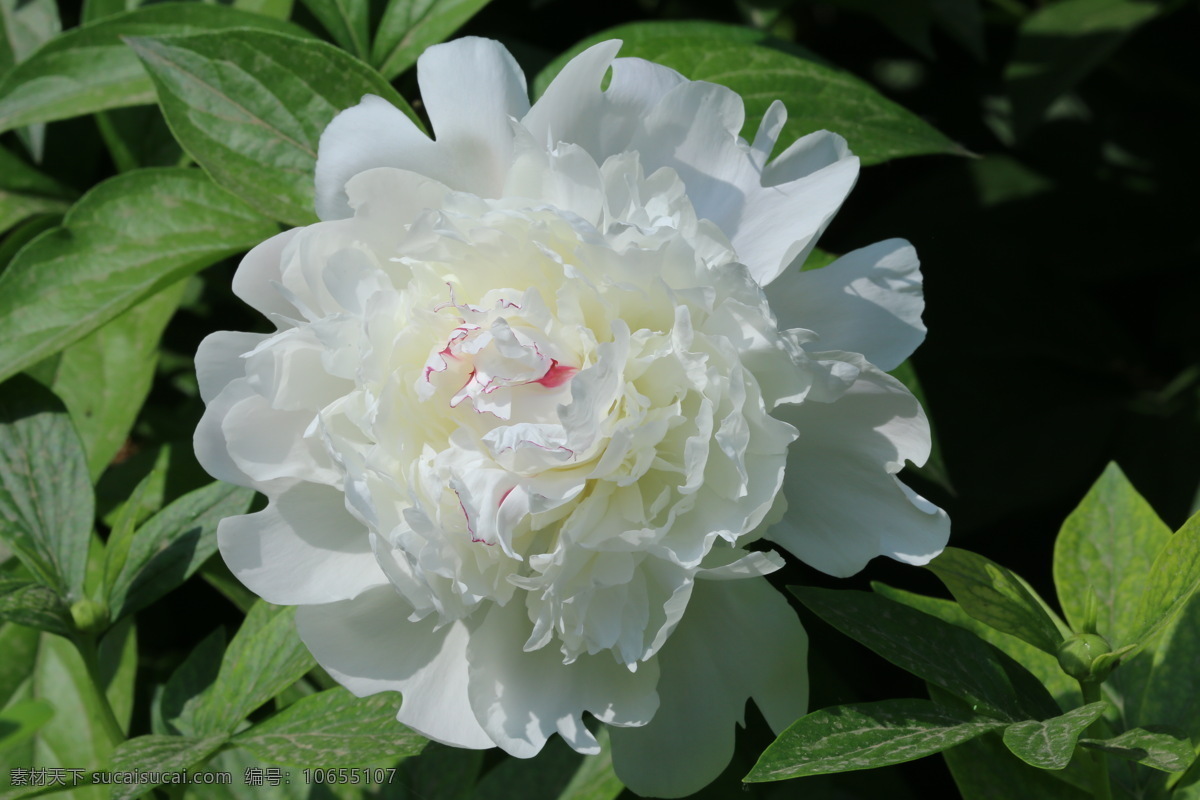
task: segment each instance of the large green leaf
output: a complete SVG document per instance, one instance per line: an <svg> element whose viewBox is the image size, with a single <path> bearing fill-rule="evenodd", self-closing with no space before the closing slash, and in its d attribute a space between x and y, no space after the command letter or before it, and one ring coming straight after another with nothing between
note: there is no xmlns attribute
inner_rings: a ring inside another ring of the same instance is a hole
<svg viewBox="0 0 1200 800"><path fill-rule="evenodd" d="M1179 531L1172 535L1158 553L1150 567L1148 578L1137 593L1123 596L1122 601L1129 602L1136 598L1138 619L1141 629L1137 637L1139 642L1148 642L1160 632L1172 626L1200 591L1200 512L1185 522Z"/></svg>
<svg viewBox="0 0 1200 800"><path fill-rule="evenodd" d="M369 3L365 0L300 0L303 4L321 23L332 36L335 42L361 60L367 60L369 53Z"/></svg>
<svg viewBox="0 0 1200 800"><path fill-rule="evenodd" d="M476 786L484 760L482 751L456 748L434 742L430 742L419 756L403 760L399 765L395 779L382 785L378 800L482 800Z"/></svg>
<svg viewBox="0 0 1200 800"><path fill-rule="evenodd" d="M1014 54L1005 74L1013 109L1015 131L1019 137L1033 129L1041 120L1053 101L1075 85L1113 53L1132 31L1159 13L1159 4L1137 0L1064 0L1044 5L1024 20L1018 34Z"/></svg>
<svg viewBox="0 0 1200 800"><path fill-rule="evenodd" d="M1003 742L1012 752L1028 764L1042 769L1057 770L1065 768L1073 756L1079 737L1089 725L1101 716L1107 704L1102 701L1080 707L1057 717L1042 721L1030 720L1014 723L1003 731Z"/></svg>
<svg viewBox="0 0 1200 800"><path fill-rule="evenodd" d="M70 635L74 630L70 609L53 589L36 582L0 577L0 622L6 621L28 626L64 636Z"/></svg>
<svg viewBox="0 0 1200 800"><path fill-rule="evenodd" d="M31 764L43 767L58 767L88 770L105 769L113 748L105 732L87 668L73 645L63 638L42 634L30 687L32 696L48 701L55 709L55 716L37 731L33 739ZM127 627L101 649L100 662L101 681L118 720L127 720L132 704L134 678L136 670L136 642L131 630ZM107 800L109 792L106 787L80 785L71 796L73 800Z"/></svg>
<svg viewBox="0 0 1200 800"><path fill-rule="evenodd" d="M197 3L160 3L102 19L56 37L4 76L0 83L0 131L32 123L53 121L118 107L151 103L155 100L153 86L135 56L122 41L122 37L191 33L208 30L235 28L260 28L304 36L304 30L289 23L215 4Z"/></svg>
<svg viewBox="0 0 1200 800"><path fill-rule="evenodd" d="M401 698L396 693L382 693L366 698L357 698L346 689L339 687L302 698L265 721L234 737L233 743L250 750L255 756L268 763L304 767L358 767L418 754L427 740L396 722L396 714Z"/></svg>
<svg viewBox="0 0 1200 800"><path fill-rule="evenodd" d="M0 538L7 543L37 580L56 591L65 602L81 600L93 517L94 499L79 439L59 399L27 377L21 376L0 385ZM11 270L0 277L2 287ZM5 296L0 292L0 305Z"/></svg>
<svg viewBox="0 0 1200 800"><path fill-rule="evenodd" d="M624 786L616 775L612 763L612 755L608 728L604 725L596 734L596 738L601 748L601 753L585 756L569 782L558 796L556 800L613 800L623 792Z"/></svg>
<svg viewBox="0 0 1200 800"><path fill-rule="evenodd" d="M124 560L108 588L108 603L114 620L149 605L190 577L216 550L216 529L221 519L245 513L253 500L254 491L241 487L216 482L181 497L152 518L134 534Z"/></svg>
<svg viewBox="0 0 1200 800"><path fill-rule="evenodd" d="M199 739L180 736L168 736L148 735L132 739L121 744L112 754L112 770L122 772L148 775L185 771L199 767L225 743L227 737L220 735ZM161 785L161 781L148 780L112 786L111 800L132 800L156 786Z"/></svg>
<svg viewBox="0 0 1200 800"><path fill-rule="evenodd" d="M1163 633L1154 645L1153 659L1149 669L1141 673L1142 681L1132 689L1132 696L1126 698L1126 711L1132 724L1146 726L1167 724L1179 727L1195 740L1200 741L1200 666L1200 596L1193 596L1191 601L1167 631ZM1122 666L1113 676L1118 676L1130 667Z"/></svg>
<svg viewBox="0 0 1200 800"><path fill-rule="evenodd" d="M50 386L66 405L87 453L88 469L93 482L98 478L124 444L150 390L157 364L158 344L164 329L178 307L186 281L180 281L129 309L61 352L55 361Z"/></svg>
<svg viewBox="0 0 1200 800"><path fill-rule="evenodd" d="M387 79L392 80L415 63L420 54L428 47L446 39L487 4L491 0L389 0L378 28L372 50L372 62Z"/></svg>
<svg viewBox="0 0 1200 800"><path fill-rule="evenodd" d="M1019 664L968 631L873 593L808 587L789 587L802 603L828 623L896 665L962 698L978 713L1007 721L1048 718L1061 713L1045 689Z"/></svg>
<svg viewBox="0 0 1200 800"><path fill-rule="evenodd" d="M212 685L200 698L192 718L197 735L202 737L232 732L246 716L279 694L313 667L315 663L295 631L294 608L275 606L260 601L250 611L225 653L218 676Z"/></svg>
<svg viewBox="0 0 1200 800"><path fill-rule="evenodd" d="M33 364L87 335L131 306L201 268L249 248L277 232L275 226L213 184L198 170L152 169L121 174L95 187L70 210L61 227L45 232L21 250L0 277L0 379Z"/></svg>
<svg viewBox="0 0 1200 800"><path fill-rule="evenodd" d="M1089 596L1094 597L1098 631L1114 648L1135 643L1144 625L1139 619L1137 598L1145 592L1155 556L1171 538L1171 532L1129 482L1116 464L1110 464L1064 523L1055 544L1054 575L1058 596L1068 621L1075 630L1081 631L1089 624Z"/></svg>
<svg viewBox="0 0 1200 800"><path fill-rule="evenodd" d="M927 566L939 577L967 613L994 628L1022 639L1047 653L1055 654L1063 637L1054 621L1030 589L1014 573L984 557L966 550L948 547Z"/></svg>
<svg viewBox="0 0 1200 800"><path fill-rule="evenodd" d="M1006 725L1003 721L962 713L926 700L906 699L835 706L810 713L785 730L763 754L745 780L752 782L781 780L787 778L874 768L915 760L947 749Z"/></svg>
<svg viewBox="0 0 1200 800"><path fill-rule="evenodd" d="M535 83L541 93L570 57L598 42L614 38L623 40L622 56L637 56L673 68L692 80L704 80L724 85L741 94L747 108L743 135L750 138L773 100L782 100L787 107L788 119L780 138L781 147L812 131L826 129L844 136L864 164L874 164L905 156L940 153L961 155L965 151L917 116L879 94L873 87L852 75L806 54L799 55L749 40L762 35L710 23L650 22L619 26L579 42L539 74Z"/></svg>
<svg viewBox="0 0 1200 800"><path fill-rule="evenodd" d="M0 711L0 751L31 737L54 716L54 708L49 702L39 699L32 699L19 702Z"/></svg>
<svg viewBox="0 0 1200 800"><path fill-rule="evenodd" d="M191 736L197 728L191 723L194 712L200 703L204 692L214 683L219 673L226 645L224 629L218 626L200 641L170 676L159 698L153 725L155 733L164 734L178 731Z"/></svg>
<svg viewBox="0 0 1200 800"><path fill-rule="evenodd" d="M26 58L37 48L60 32L61 24L56 5L52 0L34 0L27 2L16 0L0 0L0 75Z"/></svg>
<svg viewBox="0 0 1200 800"><path fill-rule="evenodd" d="M27 164L4 148L0 148L0 235L24 220L37 214L65 212L74 196L73 192Z"/></svg>
<svg viewBox="0 0 1200 800"><path fill-rule="evenodd" d="M1051 694L1061 707L1074 707L1082 701L1078 683L1063 672L1056 657L1045 652L1018 638L1002 632L970 616L956 602L912 593L874 582L872 586L874 591L892 600L906 605L950 623L971 631L1008 655L1027 669Z"/></svg>
<svg viewBox="0 0 1200 800"><path fill-rule="evenodd" d="M1168 772L1179 772L1187 769L1196 759L1196 753L1189 737L1180 731L1154 730L1132 728L1115 737L1103 740L1087 739L1079 740L1083 746L1101 751L1119 758L1129 760Z"/></svg>
<svg viewBox="0 0 1200 800"><path fill-rule="evenodd" d="M338 112L359 102L364 94L380 95L411 115L411 109L377 73L333 45L265 32L247 30L182 37L141 38L129 40L153 77L165 115L177 139L215 181L268 216L297 226L315 222L313 176L320 134Z"/></svg>

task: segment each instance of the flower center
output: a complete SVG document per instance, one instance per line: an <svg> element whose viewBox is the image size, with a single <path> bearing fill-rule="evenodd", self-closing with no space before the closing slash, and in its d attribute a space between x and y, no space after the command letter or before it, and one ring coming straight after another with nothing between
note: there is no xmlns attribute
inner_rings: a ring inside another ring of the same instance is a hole
<svg viewBox="0 0 1200 800"><path fill-rule="evenodd" d="M546 333L523 320L521 304L501 298L489 309L455 301L451 286L451 300L435 307L434 312L454 325L435 346L426 362L417 391L423 400L450 393L449 406L455 409L466 400L478 414L490 414L501 421L513 421L514 411L543 412L547 411L545 395L521 398L531 390L521 388L536 386L542 390L565 390L553 393L556 403L570 399L565 387L578 369L549 353L558 351L547 339Z"/></svg>

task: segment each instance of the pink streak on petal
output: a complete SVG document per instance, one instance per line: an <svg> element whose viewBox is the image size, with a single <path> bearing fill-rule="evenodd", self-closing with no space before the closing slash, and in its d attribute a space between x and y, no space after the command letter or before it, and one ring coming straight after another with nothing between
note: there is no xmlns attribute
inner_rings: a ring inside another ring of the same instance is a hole
<svg viewBox="0 0 1200 800"><path fill-rule="evenodd" d="M562 386L579 370L574 367L560 365L557 360L551 358L551 366L543 376L531 383L537 383L547 388L556 388Z"/></svg>

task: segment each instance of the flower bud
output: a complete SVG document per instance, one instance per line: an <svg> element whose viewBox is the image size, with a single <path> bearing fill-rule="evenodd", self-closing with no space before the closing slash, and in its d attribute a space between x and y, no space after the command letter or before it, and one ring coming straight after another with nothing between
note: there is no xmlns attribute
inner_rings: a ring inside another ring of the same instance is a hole
<svg viewBox="0 0 1200 800"><path fill-rule="evenodd" d="M1056 653L1060 665L1064 672L1078 680L1103 680L1115 665L1115 660L1100 658L1111 653L1111 647L1107 640L1097 634L1077 634L1063 641Z"/></svg>
<svg viewBox="0 0 1200 800"><path fill-rule="evenodd" d="M70 609L72 618L77 628L84 633L98 633L106 627L108 622L108 609L102 604L94 602L88 599L83 599L73 604Z"/></svg>

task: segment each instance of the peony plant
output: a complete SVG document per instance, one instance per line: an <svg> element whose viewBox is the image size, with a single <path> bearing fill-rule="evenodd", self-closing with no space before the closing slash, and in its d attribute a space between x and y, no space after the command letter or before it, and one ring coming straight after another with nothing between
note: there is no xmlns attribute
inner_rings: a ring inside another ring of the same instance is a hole
<svg viewBox="0 0 1200 800"><path fill-rule="evenodd" d="M1187 3L1111 2L1098 37L1093 2L975 4L650 4L604 12L637 20L597 33L574 7L507 0L465 0L260 0L225 3L0 1L0 800L69 793L76 800L410 800L615 800L620 796L899 796L957 789L965 799L1199 800L1200 516L1195 516L1196 375L1187 291L1191 146L1183 84L1161 80L1189 61ZM1112 462L1061 527L1046 571L1054 525L1108 458ZM925 415L924 383L938 415L944 459ZM923 270L929 279L931 342L925 343ZM690 12L745 24L684 21Z"/></svg>

